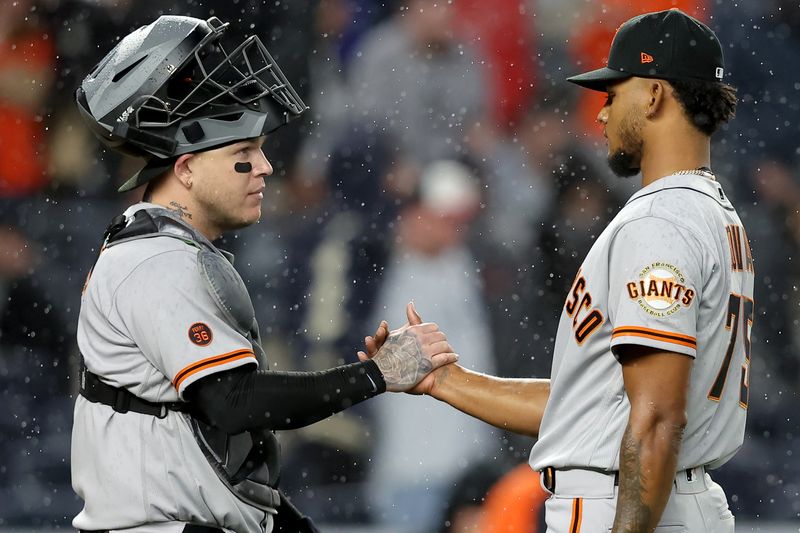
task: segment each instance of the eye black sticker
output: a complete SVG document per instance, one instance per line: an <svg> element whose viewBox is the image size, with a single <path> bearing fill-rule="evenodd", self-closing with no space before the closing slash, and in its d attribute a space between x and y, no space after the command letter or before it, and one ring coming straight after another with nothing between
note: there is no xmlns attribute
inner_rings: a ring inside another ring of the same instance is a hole
<svg viewBox="0 0 800 533"><path fill-rule="evenodd" d="M252 170L252 164L248 162L236 162L234 166L234 170L238 173L249 174Z"/></svg>

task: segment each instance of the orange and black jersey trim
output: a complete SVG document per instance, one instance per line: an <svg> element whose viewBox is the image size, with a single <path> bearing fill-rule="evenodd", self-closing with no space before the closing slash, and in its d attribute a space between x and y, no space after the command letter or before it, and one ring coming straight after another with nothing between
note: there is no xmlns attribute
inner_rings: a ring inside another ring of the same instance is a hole
<svg viewBox="0 0 800 533"><path fill-rule="evenodd" d="M252 349L241 349L204 359L193 363L185 367L176 374L173 380L173 384L177 390L180 390L181 385L185 380L191 376L207 369L230 363L241 359L250 358L255 359L255 355Z"/></svg>
<svg viewBox="0 0 800 533"><path fill-rule="evenodd" d="M579 533L580 531L582 519L582 498L577 498L573 500L571 523L568 530L569 533Z"/></svg>
<svg viewBox="0 0 800 533"><path fill-rule="evenodd" d="M612 332L612 339L629 336L638 337L661 341L675 344L694 349L698 348L696 338L688 335L641 327L631 326L621 326L623 327L614 328Z"/></svg>

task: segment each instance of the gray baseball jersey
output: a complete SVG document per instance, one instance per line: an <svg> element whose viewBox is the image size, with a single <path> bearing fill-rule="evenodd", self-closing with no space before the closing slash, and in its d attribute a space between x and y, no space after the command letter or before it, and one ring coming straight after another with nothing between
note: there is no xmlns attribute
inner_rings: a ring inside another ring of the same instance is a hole
<svg viewBox="0 0 800 533"><path fill-rule="evenodd" d="M736 453L743 441L749 386L750 333L753 319L753 262L745 232L740 219L717 182L698 174L674 174L657 180L634 194L589 251L566 299L557 334L551 378L551 392L541 425L540 436L531 453L530 463L535 470L550 466L617 470L620 445L631 409L624 388L621 366L613 353L614 347L624 344L645 345L694 358L688 391L687 424L678 459L678 470L697 466L718 467Z"/></svg>
<svg viewBox="0 0 800 533"><path fill-rule="evenodd" d="M206 375L257 362L249 341L228 324L203 283L197 265L197 247L183 240L164 235L111 245L101 253L83 293L77 336L78 344L88 369L113 386L125 388L140 398L155 402L179 402L188 385ZM172 522L217 523L227 529L239 532L264 531L272 522L265 512L244 503L223 485L196 443L186 414L170 411L164 419L133 412L118 414L111 407L77 396L72 439L72 477L74 490L88 503L72 522L75 528L87 530L123 529L145 524ZM158 207L144 202L127 209L126 217L145 207ZM192 236L176 226L166 229L188 239Z"/></svg>

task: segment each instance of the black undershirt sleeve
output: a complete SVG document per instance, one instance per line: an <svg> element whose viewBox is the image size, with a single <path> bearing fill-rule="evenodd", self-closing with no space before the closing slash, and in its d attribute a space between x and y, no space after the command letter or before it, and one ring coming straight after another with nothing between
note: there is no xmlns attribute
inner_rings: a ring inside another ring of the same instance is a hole
<svg viewBox="0 0 800 533"><path fill-rule="evenodd" d="M250 365L218 373L202 378L188 387L184 396L189 401L193 413L202 420L230 434L236 434L249 429L262 428L277 430L295 429L309 425L385 391L386 385L381 373L374 361L366 361L342 366L319 372L279 372L256 370Z"/></svg>

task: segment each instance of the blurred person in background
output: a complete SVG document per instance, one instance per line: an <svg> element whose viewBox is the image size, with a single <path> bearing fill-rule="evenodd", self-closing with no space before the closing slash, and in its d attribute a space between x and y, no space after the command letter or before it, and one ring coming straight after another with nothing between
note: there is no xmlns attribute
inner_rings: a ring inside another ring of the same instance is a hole
<svg viewBox="0 0 800 533"><path fill-rule="evenodd" d="M60 285L68 273L48 245L58 228L49 225L42 196L51 184L47 170L48 155L46 131L47 103L53 87L57 50L37 4L30 0L4 3L0 23L0 228L0 389L6 406L0 419L0 523L26 524L31 515L58 516L70 508L70 501L59 495L68 489L66 462L69 430L69 413L64 409L63 397L67 389L68 366L66 354L71 345L65 313L70 309L63 301ZM53 504L42 511L42 501L49 501Z"/></svg>
<svg viewBox="0 0 800 533"><path fill-rule="evenodd" d="M490 2L479 0L456 0L451 2L455 11L455 25L462 38L478 51L482 60L486 88L485 101L486 114L484 123L504 135L512 133L522 118L538 86L537 54L539 42L535 30L534 20L537 6L531 6L520 0L497 0Z"/></svg>
<svg viewBox="0 0 800 533"><path fill-rule="evenodd" d="M455 160L439 160L431 163L422 170L415 199L404 206L398 216L392 249L376 299L373 318L386 318L391 325L403 320L394 307L409 297L446 331L450 342L460 347L460 360L470 368L492 371L496 368L492 346L492 334L478 265L468 245L469 226L477 214L481 199L479 183L470 168ZM495 457L499 452L492 429L441 404L427 403L422 409L413 397L379 398L369 406L376 424L374 430L377 442L371 453L370 493L375 501L374 513L381 523L408 527L420 531L430 531L443 510L450 485L474 463L486 457ZM421 445L415 450L410 450L402 444L411 437Z"/></svg>
<svg viewBox="0 0 800 533"><path fill-rule="evenodd" d="M327 194L316 208L310 209L305 217L293 217L295 230L282 236L287 247L284 282L281 288L280 302L293 302L282 315L281 328L291 334L291 341L283 344L294 364L304 370L316 370L355 360L348 348L364 341L360 334L369 327L368 319L372 318L392 244L392 227L409 182L417 180L413 169L389 140L378 134L354 133L333 150L326 169ZM364 484L369 458L374 447L371 409L367 406L358 406L325 422L297 431L286 445L287 474L283 479L283 486L299 505L328 522L369 521Z"/></svg>
<svg viewBox="0 0 800 533"><path fill-rule="evenodd" d="M794 459L800 451L800 421L796 407L800 398L800 343L798 282L800 275L795 258L800 248L798 217L800 210L800 97L798 74L800 70L800 4L792 0L770 0L740 4L735 11L725 4L712 4L713 24L730 36L730 45L725 51L731 78L738 88L739 104L734 128L715 147L721 171L729 176L732 197L736 198L756 256L755 311L757 325L753 333L752 386L764 392L752 405L748 422L751 432L742 450L720 474L722 481L734 488L731 507L743 515L795 520L800 512L800 464Z"/></svg>
<svg viewBox="0 0 800 533"><path fill-rule="evenodd" d="M114 2L88 2L84 0L43 0L38 11L46 22L48 39L56 46L57 56L54 65L55 79L46 102L47 116L47 173L51 181L47 192L48 200L38 199L35 203L38 214L59 224L36 227L49 251L49 256L68 269L59 275L60 299L70 311L70 326L73 334L80 302L80 290L95 257L86 250L97 250L97 227L103 227L125 204L126 198L116 194L116 181L138 170L134 157L120 155L112 150L99 149L91 133L82 124L78 110L74 106L74 90L80 83L82 76L98 63L107 49L115 44L118 33L127 33L136 20L147 20L154 7L150 4L137 6L133 0L122 0Z"/></svg>
<svg viewBox="0 0 800 533"><path fill-rule="evenodd" d="M312 37L309 59L309 84L313 89L308 96L311 124L309 134L302 141L296 172L293 179L299 182L296 186L307 191L312 197L325 190L325 172L332 153L340 143L345 142L352 135L359 136L359 123L354 118L354 97L348 82L351 64L361 55L359 49L363 36L395 10L394 2L374 2L370 0L320 0L314 4L312 23L309 29Z"/></svg>
<svg viewBox="0 0 800 533"><path fill-rule="evenodd" d="M558 321L558 310L574 279L572 273L577 272L583 258L597 238L619 209L620 199L608 186L603 178L606 173L586 153L581 146L568 136L564 136L558 143L549 147L545 165L553 182L555 193L546 222L542 228L539 241L529 257L539 268L534 275L542 292L527 300L530 315L535 323L542 325L550 332L555 331ZM551 137L543 132L557 130L559 126L552 121L548 121L540 127L541 136L532 131L533 137ZM555 339L549 337L548 343Z"/></svg>
<svg viewBox="0 0 800 533"><path fill-rule="evenodd" d="M549 495L541 486L539 471L533 471L527 463L516 466L504 474L488 489L482 508L478 531L482 533L545 533L547 529L544 513L544 504Z"/></svg>
<svg viewBox="0 0 800 533"><path fill-rule="evenodd" d="M299 179L311 184L324 182L325 172L331 155L337 144L347 138L352 105L350 93L346 80L344 51L346 35L355 15L355 7L352 0L321 0L316 7L313 21L314 51L309 57L309 82L315 89L309 96L310 111L312 126L308 136L303 141L298 162Z"/></svg>
<svg viewBox="0 0 800 533"><path fill-rule="evenodd" d="M349 85L353 94L354 120L358 123L385 130L396 139L401 150L421 165L442 158L457 158L467 153L464 138L470 128L485 117L486 85L485 73L474 49L456 35L456 8L450 3L437 0L411 0L399 11L365 35L357 46L359 51L349 74Z"/></svg>
<svg viewBox="0 0 800 533"><path fill-rule="evenodd" d="M443 512L441 512L436 526L425 531L433 531L437 533L487 533L485 526L485 504L487 493L492 485L500 478L502 471L501 466L496 462L488 458L471 463L460 475L452 481L448 489Z"/></svg>
<svg viewBox="0 0 800 533"><path fill-rule="evenodd" d="M136 161L130 157L124 157L111 150L99 150L90 132L83 127L79 114L72 102L74 89L79 85L83 75L99 62L107 49L116 43L117 35L129 32L157 16L154 3L143 4L134 0L97 1L75 0L42 0L41 13L47 21L49 35L58 52L55 68L56 76L48 102L48 131L49 153L48 170L53 183L53 194L74 209L90 200L95 208L83 214L84 220L69 220L69 213L59 213L54 216L67 217L67 223L76 235L76 249L83 251L84 236L79 233L88 229L86 236L94 246L96 226L105 223L123 203L116 193L115 181L107 176L121 178L134 172ZM86 264L88 253L72 259L72 265ZM104 203L108 203L108 213L104 213Z"/></svg>
<svg viewBox="0 0 800 533"><path fill-rule="evenodd" d="M497 371L502 375L515 375L516 366L523 357L532 357L524 347L528 338L529 312L526 295L534 293L535 278L531 274L532 270L538 272L539 266L531 258L531 251L539 240L541 231L548 219L553 198L553 187L548 173L538 166L525 141L533 135L525 133L530 129L530 123L525 120L515 125L511 133L482 124L475 127L470 131L467 141L472 155L483 177L482 202L469 241L480 269L481 277L484 283L487 309L493 333L493 352L505 355L497 361ZM547 368L549 361L542 361L542 367ZM518 453L511 444L508 451Z"/></svg>
<svg viewBox="0 0 800 533"><path fill-rule="evenodd" d="M491 255L482 250L484 272L491 306L495 353L504 355L497 360L498 374L505 376L548 375L552 362L552 349L560 305L573 280L572 276L597 236L618 208L617 197L607 184L607 172L592 161L588 150L577 131L572 109L574 99L571 92L541 90L542 100L533 101L511 139L497 139L502 157L482 158L482 162L494 164L496 169L488 171L487 206L481 213L485 229L490 216L502 221L506 233L515 227L519 236ZM531 438L507 433L504 437L507 455L516 463L529 456ZM492 177L502 172L509 176L503 189ZM489 229L482 239L484 244L499 235ZM492 201L492 196L501 190L507 191L501 202Z"/></svg>
<svg viewBox="0 0 800 533"><path fill-rule="evenodd" d="M0 20L0 146L4 152L0 162L0 224L4 227L0 237L0 251L5 267L2 272L3 292L7 294L11 288L5 283L28 277L32 272L38 243L32 242L30 228L24 228L26 215L30 214L29 202L49 186L44 119L46 103L51 89L56 52L45 25L32 0L20 0L6 7ZM18 332L16 328L5 326L4 330L8 336L26 332ZM18 297L22 300L36 300L36 293ZM7 309L8 299L3 297L2 310ZM13 304L21 303L14 296Z"/></svg>
<svg viewBox="0 0 800 533"><path fill-rule="evenodd" d="M42 190L47 184L43 118L45 105L53 79L56 52L52 41L31 0L19 0L6 7L0 20L0 144L5 155L0 160L0 198L19 198L32 195Z"/></svg>

